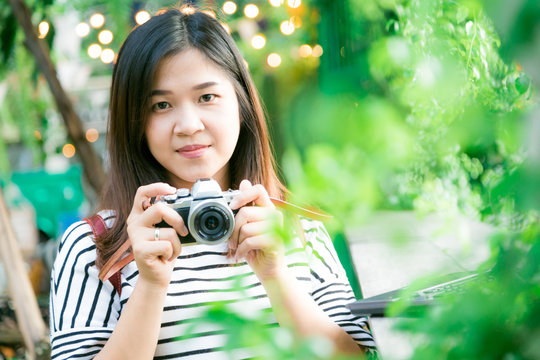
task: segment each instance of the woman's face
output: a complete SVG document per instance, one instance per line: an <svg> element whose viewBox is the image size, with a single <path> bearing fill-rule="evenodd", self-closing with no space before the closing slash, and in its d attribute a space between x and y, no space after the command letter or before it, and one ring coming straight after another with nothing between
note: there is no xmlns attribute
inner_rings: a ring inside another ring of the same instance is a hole
<svg viewBox="0 0 540 360"><path fill-rule="evenodd" d="M238 101L232 83L224 72L201 52L195 49L189 49L169 58L163 59L158 67L152 87L151 108L148 124L145 132L150 151L157 161L168 171L170 184L178 188L183 187L190 188L195 181L202 178L214 178L224 190L229 188L228 164L238 140L240 125Z"/></svg>

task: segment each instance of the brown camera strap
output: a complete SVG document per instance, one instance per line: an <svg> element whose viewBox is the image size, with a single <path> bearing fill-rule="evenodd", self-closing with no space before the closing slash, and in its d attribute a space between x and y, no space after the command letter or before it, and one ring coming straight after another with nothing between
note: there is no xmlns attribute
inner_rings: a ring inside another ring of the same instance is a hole
<svg viewBox="0 0 540 360"><path fill-rule="evenodd" d="M92 229L95 239L96 239L104 235L108 229L104 220L98 213L86 219L83 219L88 222L88 223ZM107 279L103 279L100 272L99 278L103 281L110 280L110 281L120 297L122 291L121 280L121 276L120 271L116 271L109 275ZM129 249L130 244L127 240L116 253L115 252L111 258L111 260L114 259L116 264L118 259L116 259ZM122 267L126 265L129 261L124 263L124 259L123 259L117 263L119 264L123 264ZM122 250L122 253L118 253ZM106 265L110 262L109 260Z"/></svg>
<svg viewBox="0 0 540 360"><path fill-rule="evenodd" d="M121 294L121 285L120 270L130 262L134 260L133 252L128 252L131 245L129 239L121 245L121 246L111 257L105 264L99 273L99 278L103 281L110 280L119 295ZM327 221L332 219L332 216L321 212L320 210L307 209L277 198L270 197L270 199L275 206L298 215L320 221ZM96 237L102 236L107 230L104 220L98 214L86 219L90 224ZM95 219L97 217L100 219Z"/></svg>

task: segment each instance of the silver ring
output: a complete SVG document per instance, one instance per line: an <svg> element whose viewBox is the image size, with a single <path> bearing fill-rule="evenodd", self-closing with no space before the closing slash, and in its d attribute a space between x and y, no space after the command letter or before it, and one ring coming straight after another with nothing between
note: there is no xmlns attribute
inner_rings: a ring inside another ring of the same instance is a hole
<svg viewBox="0 0 540 360"><path fill-rule="evenodd" d="M155 228L154 236L154 240L157 241L159 240L160 232L160 228L158 227Z"/></svg>

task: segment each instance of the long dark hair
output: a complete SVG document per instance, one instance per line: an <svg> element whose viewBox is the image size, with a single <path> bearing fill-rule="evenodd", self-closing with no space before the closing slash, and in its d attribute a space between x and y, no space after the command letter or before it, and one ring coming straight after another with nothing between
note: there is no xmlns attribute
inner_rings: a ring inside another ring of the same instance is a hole
<svg viewBox="0 0 540 360"><path fill-rule="evenodd" d="M115 210L116 221L108 233L96 241L98 253L97 266L101 267L127 238L126 220L131 210L137 188L150 183L167 181L166 171L151 154L145 136L150 106L150 93L153 79L160 61L190 48L199 50L227 74L233 85L238 99L241 126L238 142L229 163L230 188L238 188L241 179L264 185L271 196L283 198L285 189L277 177L264 113L257 92L243 58L234 41L219 21L203 12L189 7L169 9L154 17L131 32L121 47L113 72L110 98L108 139L109 159L108 179L101 202L101 208Z"/></svg>

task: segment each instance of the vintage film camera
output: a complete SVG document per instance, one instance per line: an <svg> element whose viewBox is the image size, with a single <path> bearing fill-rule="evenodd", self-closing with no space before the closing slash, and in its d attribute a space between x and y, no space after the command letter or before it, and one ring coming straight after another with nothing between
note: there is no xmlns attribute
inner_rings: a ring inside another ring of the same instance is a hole
<svg viewBox="0 0 540 360"><path fill-rule="evenodd" d="M237 211L232 211L228 205L231 201L239 192L238 190L228 190L223 193L217 181L211 179L201 179L196 181L192 187L191 194L187 188L181 188L177 190L176 194L161 196L156 202L160 202L165 203L171 207L180 214L190 233L185 237L179 236L182 244L196 243L203 244L218 244L228 239L232 234L234 227L234 217ZM171 226L163 221L155 226L162 227L169 227Z"/></svg>

